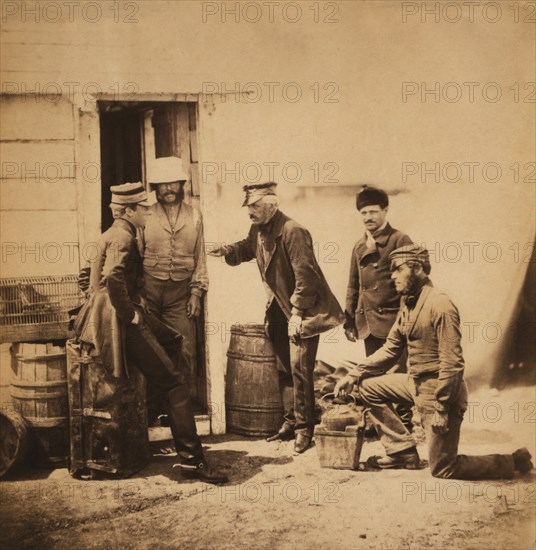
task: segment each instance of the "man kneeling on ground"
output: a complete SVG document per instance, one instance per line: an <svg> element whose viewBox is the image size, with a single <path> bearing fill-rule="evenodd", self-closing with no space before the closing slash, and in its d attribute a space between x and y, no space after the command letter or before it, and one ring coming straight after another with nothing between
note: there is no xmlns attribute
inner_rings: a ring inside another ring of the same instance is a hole
<svg viewBox="0 0 536 550"><path fill-rule="evenodd" d="M386 456L369 459L370 465L380 469L399 468L417 469L421 465L414 440L394 411L393 404L415 404L420 414L428 445L430 470L434 477L471 480L484 479L512 479L515 471L526 473L533 468L529 451L525 448L519 449L512 454L495 454L483 456L458 455L460 429L467 406L467 387L464 380L464 362L461 345L460 317L456 307L447 295L433 287L428 277L431 267L427 250L414 244L398 248L390 254L392 277L397 291L402 297L399 313L384 345L337 383L334 390L336 395L350 391L355 384L359 384L360 395L371 411L371 415L386 451ZM406 346L408 351L408 374L384 374L399 358Z"/></svg>

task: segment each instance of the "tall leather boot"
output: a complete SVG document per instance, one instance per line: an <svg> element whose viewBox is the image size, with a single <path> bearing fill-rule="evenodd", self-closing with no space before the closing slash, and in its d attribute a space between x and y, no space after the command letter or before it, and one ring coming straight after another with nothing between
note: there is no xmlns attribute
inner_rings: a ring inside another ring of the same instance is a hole
<svg viewBox="0 0 536 550"><path fill-rule="evenodd" d="M207 483L226 483L228 479L227 475L208 464L203 455L202 444L197 432L193 410L191 404L190 391L188 385L180 385L173 388L169 393L169 419L177 453L180 459L180 469L183 477L199 479Z"/></svg>
<svg viewBox="0 0 536 550"><path fill-rule="evenodd" d="M169 417L170 425L177 453L181 459L189 461L197 459L202 459L203 455L201 441L197 433L195 421L191 404L189 389L186 385L179 385L170 390L168 395L169 401Z"/></svg>

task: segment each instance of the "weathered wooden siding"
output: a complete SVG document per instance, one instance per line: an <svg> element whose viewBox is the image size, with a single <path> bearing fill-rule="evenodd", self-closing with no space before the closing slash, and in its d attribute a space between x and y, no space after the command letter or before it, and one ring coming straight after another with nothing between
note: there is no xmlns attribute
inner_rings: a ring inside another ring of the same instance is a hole
<svg viewBox="0 0 536 550"><path fill-rule="evenodd" d="M203 2L137 1L136 22L114 21L114 12L109 8L95 24L78 17L56 23L23 21L19 13L8 17L3 25L1 60L2 91L13 95L25 89L63 90L71 105L57 118L49 113L63 111L62 101L34 103L29 95L25 111L9 103L8 130L13 139L47 139L54 135L75 142L74 158L82 166L99 160L98 116L94 103L99 91L108 99L180 101L186 98L200 100L197 152L199 160L199 186L208 242L229 242L245 236L249 223L245 211L240 208L245 165L276 163L275 179L280 182L283 210L311 229L325 274L339 299L343 303L351 246L363 231L354 208L354 193L362 182L382 186L393 194L390 218L394 225L435 249L433 280L457 298L464 319L471 323L507 323L525 266L515 255L516 242L522 255L534 234L534 182L525 180L531 168L523 169L517 182L509 166L535 161L534 103L525 84L534 81L534 27L529 23L514 20L513 12L504 5L500 22L484 22L479 4L472 23L465 15L457 24L422 22L420 15L402 21L402 2L374 1L340 2L337 24L315 23L307 5L302 19L294 24L283 21L235 22L230 15L224 23L221 14L202 20ZM23 194L15 194L16 182L2 183L3 224L8 233L1 239L55 241L78 230L81 247L99 234L99 185L77 177L74 194L65 181L47 184L52 199L42 198L26 182ZM212 257L209 261L211 284L209 299L210 360L223 369L231 323L262 320L265 297L255 264L232 269ZM470 182L467 170L457 183L419 174L404 181L402 167L404 161L434 169L435 164L478 162L480 167ZM466 353L472 372L489 370L500 342L470 341L466 332ZM23 153L7 144L5 160L52 155L52 143ZM503 177L493 184L483 177L481 167L490 161L500 165ZM482 258L482 247L496 241L504 254L496 264ZM460 101L447 101L441 91L448 82L459 83L464 93ZM482 89L487 83L498 83L504 96L497 103L483 98ZM303 172L296 184L282 177L281 166L295 162ZM250 82L261 88L262 96L253 102L236 92ZM281 95L284 85L297 82L303 96L294 103ZM443 253L451 242L465 252L459 261L449 261ZM415 82L420 92L403 101L402 82ZM478 243L480 255L472 262L463 243ZM43 219L39 230L30 231L25 221L38 215ZM474 101L469 100L464 82L479 84ZM44 268L30 261L23 266L24 275ZM41 203L58 207L57 211L38 212L33 208ZM437 83L440 93L422 96L423 86L432 89ZM55 272L66 266L48 263L44 267ZM4 265L14 272L22 268L10 260ZM319 179L310 167L317 163L322 167ZM72 111L72 123L64 125L69 107ZM275 85L273 101L265 82ZM58 144L58 157L70 154ZM518 82L520 93L516 100L513 89ZM59 198L59 188L70 189ZM72 210L74 195L79 211ZM338 92L330 98L334 84Z"/></svg>
<svg viewBox="0 0 536 550"><path fill-rule="evenodd" d="M0 104L0 115L2 122L0 133L0 157L2 161L0 180L0 208L3 258L0 267L2 277L63 274L77 273L78 269L78 234L77 219L75 139L73 120L73 104L62 98L52 103L19 95L4 95Z"/></svg>

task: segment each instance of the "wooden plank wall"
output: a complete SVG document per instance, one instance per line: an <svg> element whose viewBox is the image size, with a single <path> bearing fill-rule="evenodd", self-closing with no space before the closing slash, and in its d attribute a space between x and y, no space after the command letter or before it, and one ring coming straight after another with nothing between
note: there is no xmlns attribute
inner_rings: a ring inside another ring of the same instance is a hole
<svg viewBox="0 0 536 550"><path fill-rule="evenodd" d="M67 99L61 98L54 102L40 101L17 95L2 95L0 105L0 118L2 122L0 133L0 154L2 169L0 175L0 231L2 235L2 258L0 264L0 277L67 274L78 273L78 235L77 220L76 179L83 167L77 167L75 161L75 145L73 119L73 106Z"/></svg>

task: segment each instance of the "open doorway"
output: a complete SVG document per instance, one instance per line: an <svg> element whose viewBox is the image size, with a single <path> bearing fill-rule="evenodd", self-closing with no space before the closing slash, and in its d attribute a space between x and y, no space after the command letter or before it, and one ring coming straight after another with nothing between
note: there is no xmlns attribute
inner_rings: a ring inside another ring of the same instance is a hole
<svg viewBox="0 0 536 550"><path fill-rule="evenodd" d="M110 227L113 221L108 205L111 199L110 186L129 182L142 181L148 192L147 168L155 158L174 156L181 158L184 170L191 175L191 180L185 187L185 202L200 209L200 190L198 174L197 135L197 102L121 101L98 101L100 129L101 157L101 227L103 231ZM192 394L196 407L196 413L205 414L208 406L204 322L204 306L196 324L195 347L193 351L195 371L192 381Z"/></svg>

